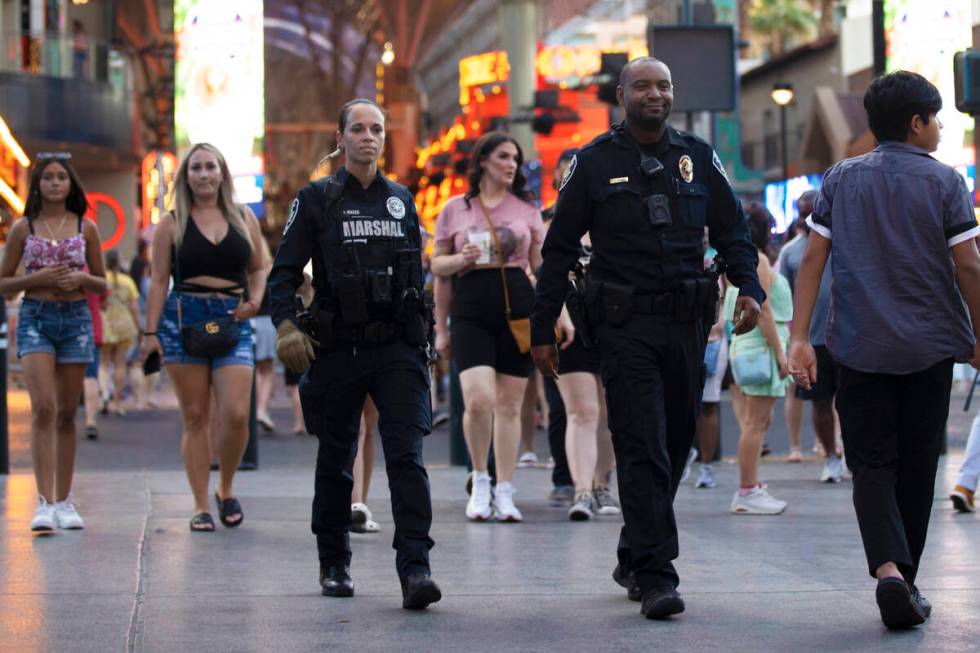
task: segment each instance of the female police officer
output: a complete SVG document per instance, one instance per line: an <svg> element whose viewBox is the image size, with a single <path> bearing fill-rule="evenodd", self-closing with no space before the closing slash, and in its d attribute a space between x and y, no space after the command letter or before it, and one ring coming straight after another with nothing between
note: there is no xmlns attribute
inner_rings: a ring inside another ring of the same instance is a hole
<svg viewBox="0 0 980 653"><path fill-rule="evenodd" d="M420 226L410 191L386 179L376 167L385 139L385 119L378 105L360 98L343 106L338 123L338 153L345 154L346 164L334 175L313 182L301 189L293 203L269 280L271 313L278 330L277 353L292 371L306 370L299 387L307 428L319 438L312 520L320 561L320 582L324 596L352 597L354 584L349 574L352 474L360 416L365 397L370 393L380 414L380 424L395 523L396 567L401 580L405 608L420 609L442 598L439 588L429 577L431 506L429 484L422 458L422 437L431 431L425 306L422 298ZM299 320L293 298L303 279L303 268L312 257L315 294L310 320Z"/></svg>

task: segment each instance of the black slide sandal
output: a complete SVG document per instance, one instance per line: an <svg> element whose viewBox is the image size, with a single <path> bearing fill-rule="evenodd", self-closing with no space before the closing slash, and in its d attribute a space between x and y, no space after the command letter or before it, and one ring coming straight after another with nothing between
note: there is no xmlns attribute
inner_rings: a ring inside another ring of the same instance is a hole
<svg viewBox="0 0 980 653"><path fill-rule="evenodd" d="M237 499L233 498L221 499L216 491L214 496L219 510L219 518L222 524L228 528L234 528L239 526L244 520L244 514L241 506ZM240 515L239 520L231 521L227 518L232 515Z"/></svg>
<svg viewBox="0 0 980 653"><path fill-rule="evenodd" d="M190 521L190 530L193 532L215 532L215 524L211 515L207 512L202 512L195 515Z"/></svg>

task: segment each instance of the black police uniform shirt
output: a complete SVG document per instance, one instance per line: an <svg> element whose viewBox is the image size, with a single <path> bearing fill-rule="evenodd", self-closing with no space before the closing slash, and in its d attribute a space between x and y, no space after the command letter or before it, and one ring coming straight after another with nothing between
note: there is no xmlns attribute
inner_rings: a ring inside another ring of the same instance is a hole
<svg viewBox="0 0 980 653"><path fill-rule="evenodd" d="M667 127L663 141L642 151L620 123L594 140L576 154L562 183L553 220L543 246L543 263L536 290L535 307L532 317L532 343L537 345L554 343L553 326L566 296L568 271L580 254L580 236L589 231L592 243L591 275L594 280L630 286L639 294L673 291L679 281L703 275L703 227L709 227L709 242L727 261L729 279L741 293L761 303L766 298L757 278L758 253L749 239L745 217L719 160L710 145L696 136ZM662 193L669 198L671 226L655 228L649 220L645 197ZM640 168L641 161L655 155L664 169L650 178Z"/></svg>
<svg viewBox="0 0 980 653"><path fill-rule="evenodd" d="M413 197L408 189L388 179L379 171L367 189L343 166L332 178L343 190L334 202L329 197L331 177L319 179L303 187L293 202L268 282L272 318L276 327L285 319L295 320L296 310L293 297L303 281L303 270L308 261L313 261L313 282L316 306L335 308L338 300L333 295L329 280L336 275L351 271L355 264L362 269L386 270L392 275L398 271L390 269L399 250L421 250L421 231ZM392 322L389 307L368 305L371 320Z"/></svg>

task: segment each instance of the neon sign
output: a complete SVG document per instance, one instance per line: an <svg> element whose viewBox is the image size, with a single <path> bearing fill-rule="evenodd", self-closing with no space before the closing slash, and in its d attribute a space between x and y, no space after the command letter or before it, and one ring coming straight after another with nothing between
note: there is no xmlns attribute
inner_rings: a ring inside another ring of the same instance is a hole
<svg viewBox="0 0 980 653"><path fill-rule="evenodd" d="M117 246L124 236L126 231L126 221L122 207L118 201L112 196L102 193L93 192L85 194L90 208L85 212L85 217L98 224L98 207L103 204L113 215L115 219L115 227L112 235L102 241L102 250L107 251Z"/></svg>
<svg viewBox="0 0 980 653"><path fill-rule="evenodd" d="M142 201L142 227L145 228L158 223L162 213L171 209L171 200L177 166L176 156L170 152L151 152L144 157L141 167L143 196Z"/></svg>

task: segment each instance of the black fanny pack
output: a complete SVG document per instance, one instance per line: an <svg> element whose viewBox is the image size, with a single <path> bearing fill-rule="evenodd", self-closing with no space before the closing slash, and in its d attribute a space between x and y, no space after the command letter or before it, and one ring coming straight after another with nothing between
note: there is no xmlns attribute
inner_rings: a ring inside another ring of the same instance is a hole
<svg viewBox="0 0 980 653"><path fill-rule="evenodd" d="M181 289L206 291L224 294L241 299L244 296L231 292L239 287L218 289L180 282L179 257L175 255L176 277L175 290L177 294L177 307L178 327L184 352L191 356L201 358L215 358L224 356L237 345L239 338L238 321L232 315L220 315L184 326L182 322L182 314Z"/></svg>

